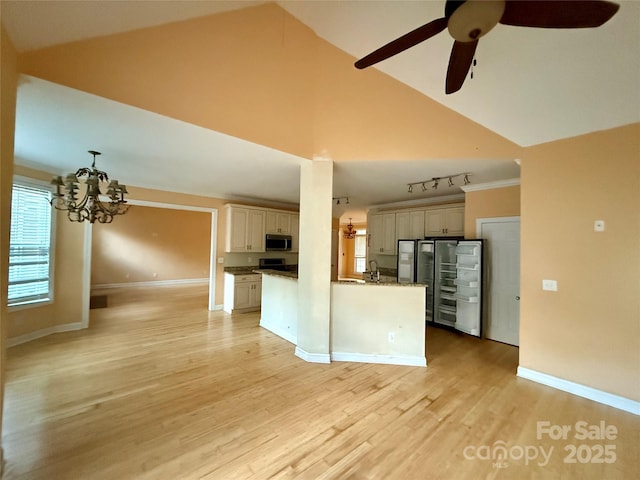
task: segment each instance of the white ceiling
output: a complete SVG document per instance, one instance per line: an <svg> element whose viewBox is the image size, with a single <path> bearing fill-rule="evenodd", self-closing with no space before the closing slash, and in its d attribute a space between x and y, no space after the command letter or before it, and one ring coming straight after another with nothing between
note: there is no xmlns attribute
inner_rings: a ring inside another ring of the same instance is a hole
<svg viewBox="0 0 640 480"><path fill-rule="evenodd" d="M640 2L621 2L620 12L600 29L568 30L532 29L499 25L480 41L473 81L468 79L460 92L444 96L444 80L452 40L447 31L375 67L522 146L531 145L640 121ZM97 165L122 182L146 187L233 199L242 198L298 204L299 192L298 168L302 159L211 131L37 79L24 76L18 91L16 154L19 163L58 172L69 171L90 163L89 148L104 152ZM2 22L20 51L220 12L263 2L233 1L2 1ZM443 14L444 1L286 1L278 3L331 43L358 58L397 37ZM442 161L432 160L402 162L390 161L337 163L335 167L334 195L351 197L352 208L460 192L459 187L408 195L405 183L463 171L473 171L473 183L519 177L518 166L510 161ZM346 212L358 219L363 212Z"/></svg>

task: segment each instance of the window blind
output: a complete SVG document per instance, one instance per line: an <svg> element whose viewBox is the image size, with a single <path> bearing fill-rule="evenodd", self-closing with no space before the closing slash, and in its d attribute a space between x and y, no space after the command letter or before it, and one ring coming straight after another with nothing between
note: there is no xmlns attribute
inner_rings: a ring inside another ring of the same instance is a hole
<svg viewBox="0 0 640 480"><path fill-rule="evenodd" d="M49 300L51 296L50 282L51 262L50 256L51 244L51 206L49 202L51 195L50 191L44 188L40 188L18 184L13 184L12 200L9 263L8 300L9 306L40 301Z"/></svg>

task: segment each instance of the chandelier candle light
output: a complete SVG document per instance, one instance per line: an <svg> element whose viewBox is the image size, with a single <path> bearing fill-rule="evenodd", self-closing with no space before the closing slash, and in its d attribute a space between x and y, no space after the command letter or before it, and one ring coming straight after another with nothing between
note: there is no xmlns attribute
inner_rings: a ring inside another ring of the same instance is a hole
<svg viewBox="0 0 640 480"><path fill-rule="evenodd" d="M126 213L129 207L123 195L128 193L125 185L120 185L117 180L109 180L107 173L97 169L95 165L97 155L102 153L95 151L88 151L93 157L93 162L91 168L84 167L77 170L76 174L70 173L64 179L60 176L54 177L51 184L56 186L56 192L51 200L51 204L57 209L67 211L67 215L70 221L80 222L89 221L92 225L96 220L100 223L111 223L114 216ZM100 182L108 182L106 194L110 201L100 201ZM78 178L87 177L84 182L86 189L82 198L78 200L78 191L81 184ZM65 191L61 192L63 186Z"/></svg>

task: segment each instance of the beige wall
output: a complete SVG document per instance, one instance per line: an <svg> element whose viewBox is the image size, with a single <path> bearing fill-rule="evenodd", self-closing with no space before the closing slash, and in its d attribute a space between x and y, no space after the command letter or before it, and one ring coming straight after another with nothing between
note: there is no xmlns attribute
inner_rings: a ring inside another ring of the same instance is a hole
<svg viewBox="0 0 640 480"><path fill-rule="evenodd" d="M84 224L70 222L64 212L58 212L55 223L54 240L55 244L54 257L53 297L52 303L32 307L11 309L7 318L7 336L11 339L43 330L66 324L80 324L83 320L83 314L82 293L84 288L83 283L83 276L85 265L91 259L85 258L85 243L87 232ZM16 165L14 174L45 181L51 180L50 174Z"/></svg>
<svg viewBox="0 0 640 480"><path fill-rule="evenodd" d="M508 159L519 158L520 147L495 133L412 89L374 68L359 70L353 67L354 58L334 46L319 40L317 46L316 98L314 124L314 152L327 151L334 161L355 160L408 160L476 158Z"/></svg>
<svg viewBox="0 0 640 480"><path fill-rule="evenodd" d="M156 27L66 44L23 54L19 60L19 71L217 131L308 158L312 157L312 127L316 37L311 30L273 3Z"/></svg>
<svg viewBox="0 0 640 480"><path fill-rule="evenodd" d="M521 292L520 365L541 372L635 400L640 401L639 365L640 359L640 124L628 126L528 148L522 160L521 187ZM542 279L558 280L558 292L541 291ZM593 228L595 220L605 220L606 232L596 233Z"/></svg>
<svg viewBox="0 0 640 480"><path fill-rule="evenodd" d="M8 273L8 262L12 180L16 102L17 72L16 67L17 53L3 26L0 29L0 131L1 138L0 145L0 433L2 429L2 418L4 391L5 369L5 351L8 321L7 317ZM3 451L0 444L0 466L3 461Z"/></svg>
<svg viewBox="0 0 640 480"><path fill-rule="evenodd" d="M218 214L216 248L216 258L224 257L225 240L226 230L226 212L224 206L227 202L221 199L184 194L172 192L168 192L132 186L127 188L130 193L129 197L133 199L164 204L169 204L185 206L191 206L217 210ZM224 287L224 273L223 268L216 268L216 280L215 305L223 305Z"/></svg>
<svg viewBox="0 0 640 480"><path fill-rule="evenodd" d="M514 186L467 192L465 196L465 238L476 238L476 220L480 218L507 217L520 215L520 186Z"/></svg>
<svg viewBox="0 0 640 480"><path fill-rule="evenodd" d="M117 217L111 224L97 224L93 225L92 246L91 285L96 285L159 281L200 279L209 277L211 236L211 213L205 212L138 206L133 205L125 215Z"/></svg>

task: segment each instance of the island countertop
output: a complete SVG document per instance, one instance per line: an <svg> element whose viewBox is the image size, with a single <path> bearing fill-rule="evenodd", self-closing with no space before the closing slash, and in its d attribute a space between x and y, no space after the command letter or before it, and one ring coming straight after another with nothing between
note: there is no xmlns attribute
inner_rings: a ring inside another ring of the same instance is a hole
<svg viewBox="0 0 640 480"><path fill-rule="evenodd" d="M358 286L388 286L411 287L419 287L424 288L429 286L427 284L409 283L365 281L363 280L340 280L336 281L332 281L331 284L342 284ZM288 279L298 279L298 272L264 269L256 270L258 269L252 271L252 273L258 273Z"/></svg>

